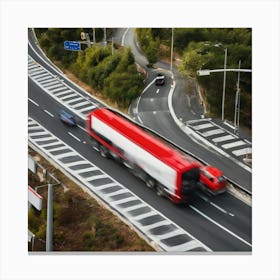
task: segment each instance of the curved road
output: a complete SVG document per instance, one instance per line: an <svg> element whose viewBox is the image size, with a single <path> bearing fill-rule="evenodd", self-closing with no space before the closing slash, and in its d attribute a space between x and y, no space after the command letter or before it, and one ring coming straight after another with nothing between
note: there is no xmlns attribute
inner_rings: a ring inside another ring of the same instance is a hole
<svg viewBox="0 0 280 280"><path fill-rule="evenodd" d="M136 62L144 67L148 74L147 84L151 83L158 72L162 72L170 76L167 76L166 85L162 87L157 87L153 84L141 95L140 99L133 103L131 107L131 115L135 120L140 122L147 126L181 147L185 150L197 156L210 164L215 166L223 171L227 177L250 191L252 182L251 173L241 167L229 159L223 156L214 150L204 146L195 142L178 127L170 114L167 102L172 80L169 71L170 67L168 64L160 62L155 65L161 70L158 71L146 68L147 61L142 52L137 45L133 29L128 29L124 35L124 43L130 47L135 57ZM198 105L197 99L193 96L191 98L191 102L186 102L185 93L186 80L180 76L175 67L173 67L173 71L176 82L176 87L173 98L173 104L183 104L186 106L185 110L189 115L189 119L194 119L203 112L202 108ZM196 116L194 111L198 111Z"/></svg>

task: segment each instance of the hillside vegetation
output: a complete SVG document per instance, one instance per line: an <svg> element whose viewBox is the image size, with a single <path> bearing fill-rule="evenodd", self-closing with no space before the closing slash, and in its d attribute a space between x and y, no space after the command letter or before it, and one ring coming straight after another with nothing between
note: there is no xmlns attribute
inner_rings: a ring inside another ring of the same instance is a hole
<svg viewBox="0 0 280 280"><path fill-rule="evenodd" d="M238 69L239 60L241 60L241 68L246 69L252 69L252 32L250 28L174 28L174 51L181 57L182 61L179 69L182 74L196 78L203 91L204 99L207 109L211 116L221 117L221 105L223 86L223 72L217 73L212 73L208 76L197 76L197 70L204 69L224 69L225 48L227 48L227 69ZM171 36L172 28L141 28L136 30L138 41L146 55L151 65L164 57L170 57ZM251 110L252 96L251 73L241 73L240 78L241 97L240 106L240 123L251 128ZM233 120L234 114L237 77L237 72L227 72L226 81L225 116L228 120Z"/></svg>
<svg viewBox="0 0 280 280"><path fill-rule="evenodd" d="M76 28L49 28L47 29L35 29L36 34L41 47L50 59L59 65L75 74L77 78L84 82L100 93L106 98L115 103L121 108L127 108L133 99L135 99L143 91L143 77L137 71L134 59L130 49L116 46L112 55L112 47L108 45L104 46L97 44L90 48L83 44L81 51L70 51L64 50L64 41L80 41L80 33L87 30ZM101 40L102 36L97 28L97 40Z"/></svg>

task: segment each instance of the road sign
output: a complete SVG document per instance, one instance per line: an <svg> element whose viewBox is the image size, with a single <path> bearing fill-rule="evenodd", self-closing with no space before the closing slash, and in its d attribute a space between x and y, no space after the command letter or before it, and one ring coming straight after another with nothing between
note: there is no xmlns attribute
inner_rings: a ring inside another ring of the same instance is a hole
<svg viewBox="0 0 280 280"><path fill-rule="evenodd" d="M210 70L206 69L202 70L198 70L197 72L197 75L200 76L210 75Z"/></svg>
<svg viewBox="0 0 280 280"><path fill-rule="evenodd" d="M73 51L77 51L81 50L81 47L80 42L70 41L64 41L64 49L67 50Z"/></svg>
<svg viewBox="0 0 280 280"><path fill-rule="evenodd" d="M28 202L32 204L37 210L41 211L42 207L42 196L39 195L34 189L29 186L28 187Z"/></svg>

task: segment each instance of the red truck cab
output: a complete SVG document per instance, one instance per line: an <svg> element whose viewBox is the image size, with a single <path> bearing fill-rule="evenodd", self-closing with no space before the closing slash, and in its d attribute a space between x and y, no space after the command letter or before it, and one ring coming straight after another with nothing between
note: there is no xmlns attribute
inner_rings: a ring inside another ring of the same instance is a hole
<svg viewBox="0 0 280 280"><path fill-rule="evenodd" d="M227 182L222 171L213 166L206 165L208 166L201 166L200 169L200 181L202 185L202 189L215 195L225 192L227 188Z"/></svg>

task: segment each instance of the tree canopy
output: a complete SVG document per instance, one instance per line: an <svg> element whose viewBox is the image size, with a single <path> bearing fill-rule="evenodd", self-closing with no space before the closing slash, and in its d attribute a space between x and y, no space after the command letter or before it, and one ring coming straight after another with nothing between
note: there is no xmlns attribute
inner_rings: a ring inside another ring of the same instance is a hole
<svg viewBox="0 0 280 280"><path fill-rule="evenodd" d="M83 45L82 51L70 51L64 50L64 41L72 40L75 41L80 40L80 32L90 32L91 29L71 28L50 28L48 29L36 29L36 33L41 46L49 57L54 61L58 61L66 68L71 71L80 79L112 101L117 103L120 107L127 108L133 99L134 99L143 91L143 78L137 71L133 55L130 48L119 48L112 53L111 46L104 46L97 44L89 48ZM97 38L102 39L102 37L99 29L96 29Z"/></svg>
<svg viewBox="0 0 280 280"><path fill-rule="evenodd" d="M239 59L241 62L241 69L252 69L252 33L250 28L174 28L174 43L173 41L174 51L181 57L182 61L179 69L182 74L196 78L204 93L205 102L209 113L213 116L220 116L221 108L221 98L223 82L223 73L213 73L209 76L197 77L197 71L201 69L224 69L225 49L227 49L227 68L238 69ZM170 51L172 28L139 28L136 31L138 41L149 61L152 64L161 59L159 49L159 45L163 45L170 50L166 52L169 56ZM240 73L241 101L240 121L245 125L251 127L251 73ZM237 72L227 72L226 79L226 88L225 115L227 119L232 120L234 115L234 110L237 76ZM157 52L151 60L149 53ZM156 43L157 51L153 50Z"/></svg>

